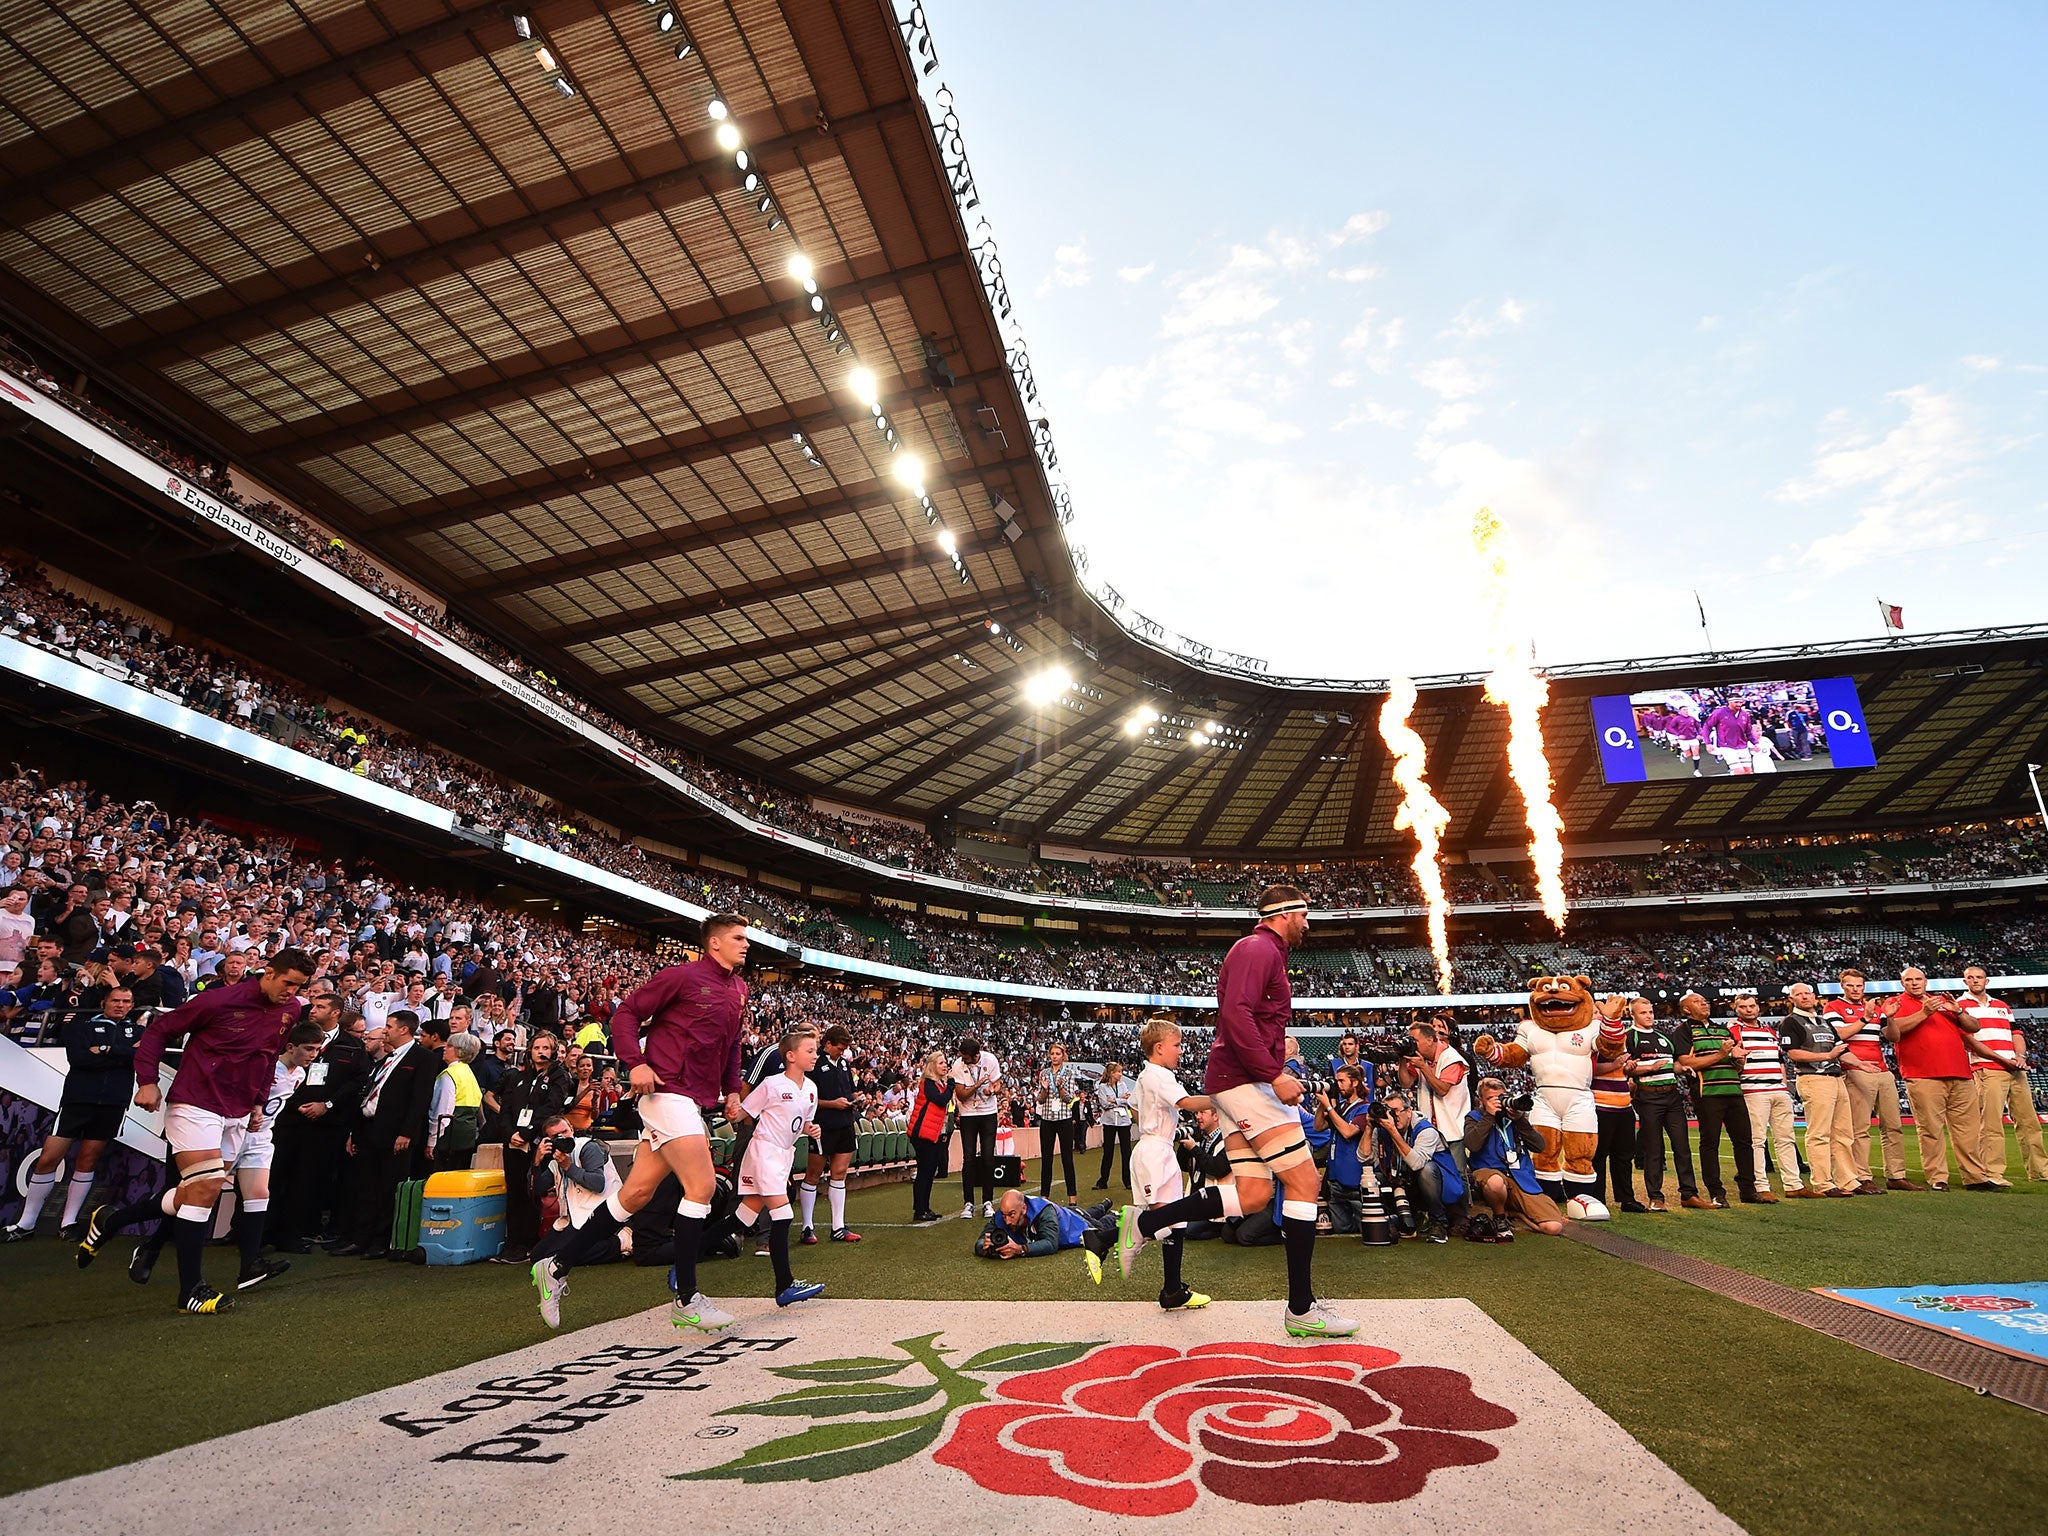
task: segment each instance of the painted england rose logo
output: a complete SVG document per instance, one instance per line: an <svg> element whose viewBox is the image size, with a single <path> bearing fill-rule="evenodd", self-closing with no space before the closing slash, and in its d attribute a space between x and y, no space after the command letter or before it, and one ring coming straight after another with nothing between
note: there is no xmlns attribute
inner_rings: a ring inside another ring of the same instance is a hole
<svg viewBox="0 0 2048 1536"><path fill-rule="evenodd" d="M829 1481L924 1454L997 1494L1053 1498L1105 1513L1156 1517L1186 1511L1205 1497L1274 1508L1320 1500L1356 1504L1392 1503L1420 1494L1432 1472L1492 1462L1500 1451L1482 1434L1516 1425L1516 1414L1477 1395L1463 1372L1403 1364L1394 1351L1363 1344L1212 1343L1188 1347L1049 1342L997 1345L961 1359L931 1334L895 1342L896 1356L857 1357L770 1368L772 1374L810 1384L776 1398L727 1410L730 1414L813 1420L806 1428L761 1444L716 1467L673 1475L692 1480Z"/></svg>
<svg viewBox="0 0 2048 1536"><path fill-rule="evenodd" d="M1070 1365L1005 1379L996 1389L997 1402L967 1410L934 1458L996 1493L1050 1496L1109 1513L1163 1515L1188 1510L1202 1491L1238 1503L1276 1507L1320 1499L1351 1503L1392 1503L1419 1494L1432 1470L1491 1462L1499 1450L1473 1432L1508 1428L1518 1422L1513 1412L1475 1396L1467 1376L1444 1368L1401 1366L1395 1353L1371 1346L1228 1343L1180 1349L1142 1344L1106 1348Z"/></svg>

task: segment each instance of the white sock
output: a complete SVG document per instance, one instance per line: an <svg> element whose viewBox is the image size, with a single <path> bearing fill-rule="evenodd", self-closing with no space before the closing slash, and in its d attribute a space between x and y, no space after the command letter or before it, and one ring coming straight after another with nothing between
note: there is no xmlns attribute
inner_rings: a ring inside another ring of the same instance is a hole
<svg viewBox="0 0 2048 1536"><path fill-rule="evenodd" d="M813 1217L817 1196L817 1187L807 1182L800 1185L801 1225L805 1231L813 1228Z"/></svg>
<svg viewBox="0 0 2048 1536"><path fill-rule="evenodd" d="M750 1230L756 1221L757 1212L743 1204L735 1210L733 1220L744 1230Z"/></svg>
<svg viewBox="0 0 2048 1536"><path fill-rule="evenodd" d="M846 1185L843 1180L828 1180L827 1193L833 1231L844 1230L846 1225L845 1217Z"/></svg>
<svg viewBox="0 0 2048 1536"><path fill-rule="evenodd" d="M54 1170L48 1174L29 1173L24 1208L17 1225L25 1229L32 1229L38 1221L45 1205L56 1184L57 1174Z"/></svg>
<svg viewBox="0 0 2048 1536"><path fill-rule="evenodd" d="M78 1220L93 1187L95 1175L92 1171L80 1172L74 1171L68 1187L62 1220L63 1225L68 1226Z"/></svg>

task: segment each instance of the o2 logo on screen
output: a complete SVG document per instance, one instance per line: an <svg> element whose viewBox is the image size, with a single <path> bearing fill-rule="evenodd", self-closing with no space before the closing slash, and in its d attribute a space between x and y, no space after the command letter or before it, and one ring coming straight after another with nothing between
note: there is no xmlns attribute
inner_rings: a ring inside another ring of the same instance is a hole
<svg viewBox="0 0 2048 1536"><path fill-rule="evenodd" d="M1852 678L1811 680L1721 681L1653 688L1630 694L1593 697L1590 702L1605 782L1612 784L1767 775L1874 767L1875 755Z"/></svg>

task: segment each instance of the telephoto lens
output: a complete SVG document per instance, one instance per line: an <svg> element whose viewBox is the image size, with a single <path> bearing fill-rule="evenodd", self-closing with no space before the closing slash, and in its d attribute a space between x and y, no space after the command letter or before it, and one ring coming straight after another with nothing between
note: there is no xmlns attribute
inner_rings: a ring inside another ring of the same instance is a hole
<svg viewBox="0 0 2048 1536"><path fill-rule="evenodd" d="M1360 1202L1360 1223L1361 1239L1364 1245L1378 1247L1395 1246L1398 1241L1381 1188L1372 1165L1368 1162L1361 1168Z"/></svg>

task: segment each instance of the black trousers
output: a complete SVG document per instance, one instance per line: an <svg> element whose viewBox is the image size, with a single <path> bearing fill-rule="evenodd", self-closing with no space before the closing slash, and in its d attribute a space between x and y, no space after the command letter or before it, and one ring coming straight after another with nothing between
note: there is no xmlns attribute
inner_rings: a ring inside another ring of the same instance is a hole
<svg viewBox="0 0 2048 1536"><path fill-rule="evenodd" d="M1098 1188L1107 1187L1116 1148L1120 1146L1122 1181L1126 1189L1130 1188L1130 1165L1133 1142L1132 1128L1128 1126L1106 1126L1102 1126L1102 1162L1097 1184Z"/></svg>
<svg viewBox="0 0 2048 1536"><path fill-rule="evenodd" d="M412 1176L413 1154L410 1148L403 1152L358 1140L356 1156L356 1207L351 1239L365 1249L386 1249L390 1243L397 1185Z"/></svg>
<svg viewBox="0 0 2048 1536"><path fill-rule="evenodd" d="M530 1252L540 1237L539 1227L540 1209L532 1188L533 1151L514 1148L507 1144L503 1150L507 1204L505 1248Z"/></svg>
<svg viewBox="0 0 2048 1536"><path fill-rule="evenodd" d="M275 1132L275 1155L267 1230L270 1241L281 1247L346 1230L348 1213L340 1197L340 1173L345 1160L345 1133L338 1122L331 1132L298 1116L300 1123L295 1127L290 1119L281 1120Z"/></svg>
<svg viewBox="0 0 2048 1536"><path fill-rule="evenodd" d="M959 1116L958 1123L962 1146L962 1187L965 1201L972 1205L977 1184L985 1190L984 1200L992 1202L995 1197L993 1166L998 1116L994 1114Z"/></svg>
<svg viewBox="0 0 2048 1536"><path fill-rule="evenodd" d="M1070 1200L1078 1194L1075 1162L1080 1127L1076 1119L1063 1119L1040 1122L1040 1198L1050 1198L1054 1148L1059 1148L1066 1190Z"/></svg>
<svg viewBox="0 0 2048 1536"><path fill-rule="evenodd" d="M1649 1199L1661 1199L1665 1172L1665 1143L1669 1141L1672 1162L1676 1170L1681 1200L1698 1194L1689 1134L1687 1101L1682 1093L1670 1092L1636 1094L1634 1102L1637 1119L1637 1154Z"/></svg>
<svg viewBox="0 0 2048 1536"><path fill-rule="evenodd" d="M1747 1199L1756 1193L1755 1173L1749 1116L1741 1093L1722 1095L1702 1095L1698 1107L1701 1174L1710 1197L1726 1199L1721 1175L1720 1142L1724 1128L1730 1138L1737 1171L1738 1192Z"/></svg>
<svg viewBox="0 0 2048 1536"><path fill-rule="evenodd" d="M913 1181L913 1210L915 1214L929 1213L933 1186L947 1147L947 1139L942 1136L931 1140L911 1139L916 1158L916 1168Z"/></svg>
<svg viewBox="0 0 2048 1536"><path fill-rule="evenodd" d="M1593 1163L1595 1197L1607 1204L1612 1189L1612 1202L1618 1204L1634 1200L1634 1163L1637 1123L1634 1110L1600 1107L1597 1112L1598 1140Z"/></svg>

